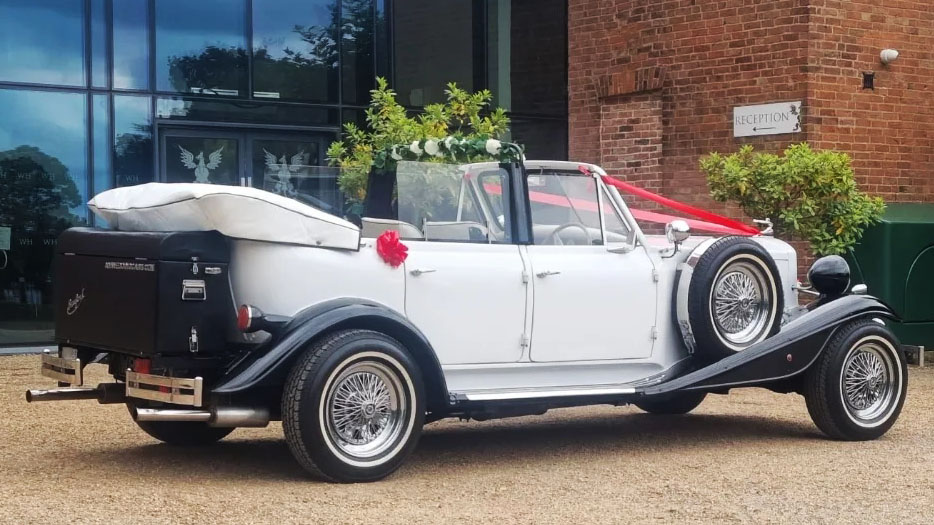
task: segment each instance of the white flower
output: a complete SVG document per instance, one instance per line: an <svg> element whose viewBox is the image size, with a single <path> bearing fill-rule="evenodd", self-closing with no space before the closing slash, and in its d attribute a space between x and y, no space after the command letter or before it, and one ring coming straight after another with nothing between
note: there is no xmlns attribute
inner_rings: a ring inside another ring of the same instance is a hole
<svg viewBox="0 0 934 525"><path fill-rule="evenodd" d="M404 158L399 154L397 150L397 146L393 146L391 150L391 158L396 161L400 161Z"/></svg>
<svg viewBox="0 0 934 525"><path fill-rule="evenodd" d="M488 153L492 155L496 155L500 153L502 146L501 141L494 139L488 139L485 144L485 148Z"/></svg>
<svg viewBox="0 0 934 525"><path fill-rule="evenodd" d="M452 136L448 136L443 142L446 149L450 150L452 146L456 139Z"/></svg>
<svg viewBox="0 0 934 525"><path fill-rule="evenodd" d="M440 151L439 144L436 140L432 139L428 139L425 143L424 150L428 155L435 156L440 156L442 155Z"/></svg>
<svg viewBox="0 0 934 525"><path fill-rule="evenodd" d="M420 147L418 141L414 141L409 145L409 150L416 155L421 155L423 152Z"/></svg>

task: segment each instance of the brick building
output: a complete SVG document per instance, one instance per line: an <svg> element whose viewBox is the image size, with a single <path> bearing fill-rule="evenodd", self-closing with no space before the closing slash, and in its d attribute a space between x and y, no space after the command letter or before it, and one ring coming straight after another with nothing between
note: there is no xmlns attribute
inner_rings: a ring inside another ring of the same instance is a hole
<svg viewBox="0 0 934 525"><path fill-rule="evenodd" d="M608 171L677 199L729 212L736 212L711 202L697 164L700 156L712 151L731 152L748 142L765 151L779 152L792 142L808 141L817 148L830 148L850 153L860 187L891 201L934 201L934 10L928 0L674 0L652 1L616 0L569 0L568 19L569 157L601 163ZM735 106L786 101L802 101L802 132L792 134L734 138L732 119ZM888 66L881 63L880 51L887 48L898 50L900 57ZM874 89L864 88L864 73L874 73Z"/></svg>

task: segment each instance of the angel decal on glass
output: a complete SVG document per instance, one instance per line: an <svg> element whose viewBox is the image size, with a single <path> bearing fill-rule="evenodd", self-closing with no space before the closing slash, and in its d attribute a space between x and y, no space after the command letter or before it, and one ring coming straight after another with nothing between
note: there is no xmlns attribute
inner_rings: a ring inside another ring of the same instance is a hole
<svg viewBox="0 0 934 525"><path fill-rule="evenodd" d="M200 151L196 157L189 151L179 145L181 153L180 160L185 168L194 170L195 179L194 182L199 183L212 183L210 179L210 172L218 167L222 159L222 153L224 146L221 147L209 154L207 163L205 161L203 151Z"/></svg>

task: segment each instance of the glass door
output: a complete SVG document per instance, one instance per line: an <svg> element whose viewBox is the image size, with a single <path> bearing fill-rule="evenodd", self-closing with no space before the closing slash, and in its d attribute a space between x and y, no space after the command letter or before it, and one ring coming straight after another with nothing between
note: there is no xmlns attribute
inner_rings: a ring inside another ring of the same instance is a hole
<svg viewBox="0 0 934 525"><path fill-rule="evenodd" d="M231 185L240 185L244 182L241 155L242 134L219 131L183 130L168 130L162 134L161 153L162 180L171 183L201 183Z"/></svg>
<svg viewBox="0 0 934 525"><path fill-rule="evenodd" d="M334 134L312 134L276 135L265 133L249 133L248 137L250 165L248 183L254 187L291 198L338 216L343 216L344 198L338 187L337 181L338 169L326 166L325 152L328 142L334 139Z"/></svg>

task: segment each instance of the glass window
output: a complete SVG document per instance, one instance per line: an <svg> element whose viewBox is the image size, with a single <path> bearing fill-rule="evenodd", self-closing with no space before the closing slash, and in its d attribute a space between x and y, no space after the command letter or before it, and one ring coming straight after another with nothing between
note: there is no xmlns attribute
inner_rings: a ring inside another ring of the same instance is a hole
<svg viewBox="0 0 934 525"><path fill-rule="evenodd" d="M114 108L114 135L113 168L116 186L127 186L153 181L153 153L152 122L149 97L139 96L122 96L116 95L113 100Z"/></svg>
<svg viewBox="0 0 934 525"><path fill-rule="evenodd" d="M246 9L245 0L159 0L156 4L156 90L217 95L244 96L247 92L246 88L247 78Z"/></svg>
<svg viewBox="0 0 934 525"><path fill-rule="evenodd" d="M342 0L342 37L341 56L343 104L364 104L369 102L369 91L375 87L374 38L374 19L375 13L373 0Z"/></svg>
<svg viewBox="0 0 934 525"><path fill-rule="evenodd" d="M85 85L84 66L84 3L72 0L4 0L0 5L0 80L18 82L81 86Z"/></svg>
<svg viewBox="0 0 934 525"><path fill-rule="evenodd" d="M156 104L157 118L181 121L197 121L201 122L218 121L231 121L246 124L316 126L326 126L338 128L338 110L334 108L293 104L254 102L248 104L227 100L214 99L210 100L175 97L159 97Z"/></svg>
<svg viewBox="0 0 934 525"><path fill-rule="evenodd" d="M406 238L433 241L490 243L504 241L499 228L493 229L483 217L471 189L463 166L434 163L402 161L397 164L396 173L398 220L406 225L402 232L411 231L413 235L401 235ZM489 173L489 177L505 178L504 173Z"/></svg>
<svg viewBox="0 0 934 525"><path fill-rule="evenodd" d="M106 7L106 0L91 0L90 4L91 38L91 86L109 88L107 35L108 27Z"/></svg>
<svg viewBox="0 0 934 525"><path fill-rule="evenodd" d="M149 0L120 0L112 2L113 30L113 88L123 89L148 90L150 83L149 60L150 51L149 8Z"/></svg>
<svg viewBox="0 0 934 525"><path fill-rule="evenodd" d="M0 252L0 344L20 344L50 341L53 336L53 314L50 270L57 236L71 225L87 225L88 211L86 207L88 183L87 164L87 97L82 94L0 89L0 113L5 117L0 122Z"/></svg>
<svg viewBox="0 0 934 525"><path fill-rule="evenodd" d="M603 243L598 206L596 182L592 177L564 172L530 170L528 177L530 212L535 244L552 245L599 245Z"/></svg>
<svg viewBox="0 0 934 525"><path fill-rule="evenodd" d="M613 243L622 243L631 244L633 241L633 232L617 211L615 207L611 204L612 198L605 189L601 190L603 201L603 211L604 227L606 234L606 240L608 244Z"/></svg>
<svg viewBox="0 0 934 525"><path fill-rule="evenodd" d="M113 182L111 158L112 152L112 145L110 125L110 101L108 95L94 94L92 98L92 174L92 186L90 194L94 195L112 188ZM100 227L107 227L107 223L101 218L93 216L94 225Z"/></svg>
<svg viewBox="0 0 934 525"><path fill-rule="evenodd" d="M393 28L395 75L395 90L402 105L418 106L445 101L446 83L454 81L459 87L469 90L474 90L473 35L473 19L472 2L465 0L440 2L433 0L410 0L393 4L394 20Z"/></svg>
<svg viewBox="0 0 934 525"><path fill-rule="evenodd" d="M251 184L255 187L292 198L338 216L343 216L345 198L338 185L339 168L321 166L327 162L323 157L324 148L334 136L329 134L319 136L270 138L254 139L251 146L252 158Z"/></svg>
<svg viewBox="0 0 934 525"><path fill-rule="evenodd" d="M500 91L510 91L509 110L523 114L567 116L567 2L563 0L510 0L511 13L505 14L502 1L500 5L498 36L509 41L508 46L490 50L490 54L498 57L499 61L490 58L490 64L500 62L499 79ZM495 40L492 36L490 40L491 46ZM503 63L509 63L505 69Z"/></svg>
<svg viewBox="0 0 934 525"><path fill-rule="evenodd" d="M531 159L567 160L568 139L567 134L567 121L554 119L536 119L513 117L511 121L510 140L522 145L525 149L526 158Z"/></svg>
<svg viewBox="0 0 934 525"><path fill-rule="evenodd" d="M337 3L333 0L253 0L253 71L254 97L263 98L304 100L322 102L338 102L338 24Z"/></svg>

